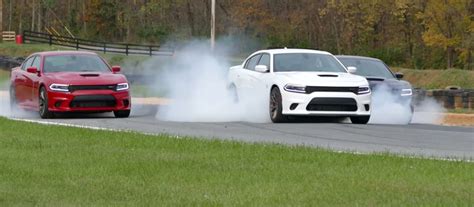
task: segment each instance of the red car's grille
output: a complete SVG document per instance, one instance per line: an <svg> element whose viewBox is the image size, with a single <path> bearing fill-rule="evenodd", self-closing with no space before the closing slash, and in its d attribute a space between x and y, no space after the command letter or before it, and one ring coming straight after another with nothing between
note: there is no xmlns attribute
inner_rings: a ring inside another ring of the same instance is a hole
<svg viewBox="0 0 474 207"><path fill-rule="evenodd" d="M114 96L110 95L80 95L82 96L78 96L74 97L70 104L71 109L72 108L82 108L111 107L115 107L116 105L116 100Z"/></svg>
<svg viewBox="0 0 474 207"><path fill-rule="evenodd" d="M71 92L81 90L116 90L117 85L70 85L69 87L69 91Z"/></svg>

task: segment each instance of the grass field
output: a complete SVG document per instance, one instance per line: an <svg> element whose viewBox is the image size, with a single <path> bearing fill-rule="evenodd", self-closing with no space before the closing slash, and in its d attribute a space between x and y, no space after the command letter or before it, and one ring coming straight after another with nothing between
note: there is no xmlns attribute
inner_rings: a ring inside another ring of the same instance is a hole
<svg viewBox="0 0 474 207"><path fill-rule="evenodd" d="M319 149L265 144L247 144L237 142L180 138L164 135L158 136L41 125L0 118L0 206L65 206L76 205L93 206L97 205L166 206L323 206L331 205L342 206L470 206L474 205L474 163L406 158L386 155L359 155L331 152Z"/></svg>
<svg viewBox="0 0 474 207"><path fill-rule="evenodd" d="M395 72L396 71L402 72L404 75L404 79L411 83L416 87L427 89L443 89L449 86L459 86L465 89L474 89L474 71L456 69L442 70L418 70L398 68L394 68Z"/></svg>

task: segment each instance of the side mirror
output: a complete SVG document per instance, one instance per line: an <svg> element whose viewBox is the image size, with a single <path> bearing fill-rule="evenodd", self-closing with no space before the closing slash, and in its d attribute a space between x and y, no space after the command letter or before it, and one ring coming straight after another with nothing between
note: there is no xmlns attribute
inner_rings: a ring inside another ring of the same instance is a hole
<svg viewBox="0 0 474 207"><path fill-rule="evenodd" d="M256 66L255 67L255 71L263 73L265 73L269 72L269 70L267 66L265 65L258 65Z"/></svg>
<svg viewBox="0 0 474 207"><path fill-rule="evenodd" d="M38 69L35 67L28 67L26 71L29 73L37 74L38 73Z"/></svg>
<svg viewBox="0 0 474 207"><path fill-rule="evenodd" d="M404 76L404 74L399 72L397 72L396 74L395 72L395 77L398 79L402 79Z"/></svg>
<svg viewBox="0 0 474 207"><path fill-rule="evenodd" d="M348 66L347 69L349 73L354 74L356 73L357 69L356 67L352 66Z"/></svg>
<svg viewBox="0 0 474 207"><path fill-rule="evenodd" d="M121 71L121 67L119 66L112 66L112 71L113 73L117 73Z"/></svg>

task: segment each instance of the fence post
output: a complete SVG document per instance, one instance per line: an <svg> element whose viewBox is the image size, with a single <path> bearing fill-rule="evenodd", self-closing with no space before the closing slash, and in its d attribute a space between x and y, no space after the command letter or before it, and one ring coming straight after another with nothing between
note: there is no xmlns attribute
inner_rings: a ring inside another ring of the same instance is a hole
<svg viewBox="0 0 474 207"><path fill-rule="evenodd" d="M25 42L26 34L25 36L26 32L24 29L22 36L23 35L22 41L23 45Z"/></svg>
<svg viewBox="0 0 474 207"><path fill-rule="evenodd" d="M106 43L103 43L103 51L105 55L106 52Z"/></svg>
<svg viewBox="0 0 474 207"><path fill-rule="evenodd" d="M128 56L129 45L127 43L126 46L126 55Z"/></svg>
<svg viewBox="0 0 474 207"><path fill-rule="evenodd" d="M149 46L149 55L152 56L152 46Z"/></svg>
<svg viewBox="0 0 474 207"><path fill-rule="evenodd" d="M79 41L80 40L76 39L76 50L80 49L79 48Z"/></svg>
<svg viewBox="0 0 474 207"><path fill-rule="evenodd" d="M53 35L49 34L49 44L51 47L52 43L52 36Z"/></svg>

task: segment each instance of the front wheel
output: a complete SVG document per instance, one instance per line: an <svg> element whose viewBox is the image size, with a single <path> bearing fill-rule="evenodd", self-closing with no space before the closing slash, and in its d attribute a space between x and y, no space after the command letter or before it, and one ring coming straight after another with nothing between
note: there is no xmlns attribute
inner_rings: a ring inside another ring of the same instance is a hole
<svg viewBox="0 0 474 207"><path fill-rule="evenodd" d="M270 117L272 121L272 122L277 123L282 122L286 122L288 119L288 117L282 114L282 97L280 91L277 87L273 87L270 94L270 101L269 105Z"/></svg>
<svg viewBox="0 0 474 207"><path fill-rule="evenodd" d="M370 115L368 116L356 116L350 117L352 123L355 124L366 124L368 123L370 119Z"/></svg>
<svg viewBox="0 0 474 207"><path fill-rule="evenodd" d="M39 114L41 118L46 119L51 118L54 116L53 112L49 111L48 106L49 101L48 100L48 95L46 89L43 87L41 87L39 95Z"/></svg>
<svg viewBox="0 0 474 207"><path fill-rule="evenodd" d="M117 118L125 118L129 117L130 113L130 110L122 110L118 111L114 111L114 116Z"/></svg>

